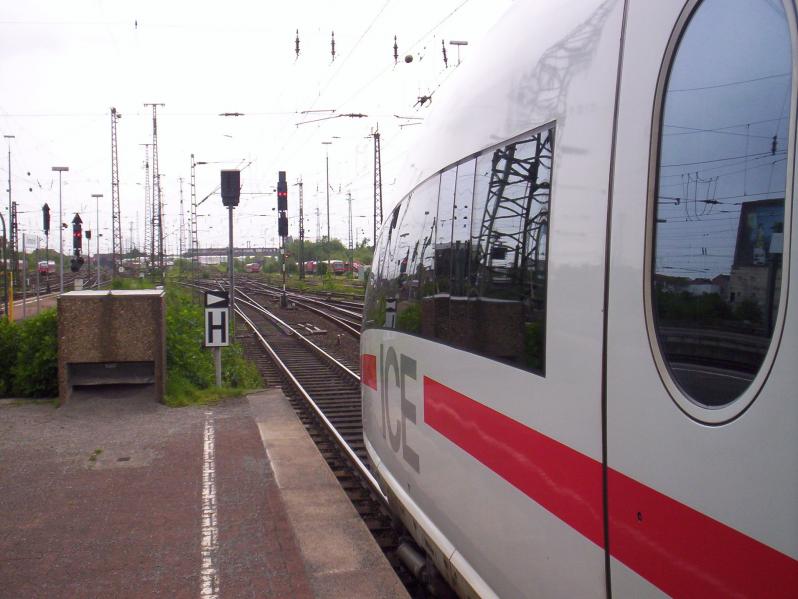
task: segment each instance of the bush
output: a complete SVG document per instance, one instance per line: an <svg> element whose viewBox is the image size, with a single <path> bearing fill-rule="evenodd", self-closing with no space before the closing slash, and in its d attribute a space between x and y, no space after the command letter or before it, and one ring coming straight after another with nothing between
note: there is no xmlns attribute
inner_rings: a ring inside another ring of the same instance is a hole
<svg viewBox="0 0 798 599"><path fill-rule="evenodd" d="M215 388L215 370L211 351L203 347L204 326L203 322L204 310L194 302L190 293L170 285L167 290L167 331L167 372L166 401L169 406L180 406L217 400L222 397L240 394L245 390L262 386L262 381L255 365L244 359L242 347L234 343L222 351L222 372L223 388Z"/></svg>
<svg viewBox="0 0 798 599"><path fill-rule="evenodd" d="M12 369L13 375L13 392L18 395L28 397L53 397L58 395L57 363L58 351L58 332L56 311L53 309L42 312L15 325L18 330L18 346L16 364Z"/></svg>
<svg viewBox="0 0 798 599"><path fill-rule="evenodd" d="M150 279L138 277L134 278L130 277L117 277L112 280L111 288L115 290L128 290L151 289L155 288L155 283Z"/></svg>
<svg viewBox="0 0 798 599"><path fill-rule="evenodd" d="M189 294L174 287L169 287L166 297L166 336L167 370L168 378L176 375L181 377L191 384L201 388L210 387L214 382L214 369L211 354L202 347L204 331L203 326L203 309L193 302Z"/></svg>
<svg viewBox="0 0 798 599"><path fill-rule="evenodd" d="M4 318L0 322L0 396L4 396L10 394L13 388L13 370L17 362L18 340L18 327Z"/></svg>
<svg viewBox="0 0 798 599"><path fill-rule="evenodd" d="M246 360L243 354L243 348L237 344L233 344L223 349L222 356L222 379L228 385L235 388L254 388L261 387L263 383L257 368L253 363Z"/></svg>

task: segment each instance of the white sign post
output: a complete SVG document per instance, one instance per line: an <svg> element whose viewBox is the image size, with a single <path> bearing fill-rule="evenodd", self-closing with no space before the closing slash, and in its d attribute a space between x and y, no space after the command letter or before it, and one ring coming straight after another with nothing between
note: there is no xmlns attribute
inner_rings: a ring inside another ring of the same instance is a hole
<svg viewBox="0 0 798 599"><path fill-rule="evenodd" d="M204 343L205 347L213 348L216 374L216 386L222 386L221 363L221 347L229 345L228 325L229 321L229 296L227 292L221 291L206 291L204 299L205 313L205 330Z"/></svg>

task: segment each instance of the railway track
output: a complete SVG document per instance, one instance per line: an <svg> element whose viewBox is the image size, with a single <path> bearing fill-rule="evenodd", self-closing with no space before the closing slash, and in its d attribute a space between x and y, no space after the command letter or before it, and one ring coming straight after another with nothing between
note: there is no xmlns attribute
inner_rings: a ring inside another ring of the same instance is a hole
<svg viewBox="0 0 798 599"><path fill-rule="evenodd" d="M370 470L370 463L363 437L360 379L357 366L337 359L243 292L237 292L236 307L237 318L247 324L248 330L238 332L237 339L245 346L248 355L254 359L265 379L273 384L276 377L303 424L353 505L412 596L421 597L426 596L417 581L404 567L396 552L403 541L387 509L386 500Z"/></svg>
<svg viewBox="0 0 798 599"><path fill-rule="evenodd" d="M299 307L319 315L339 326L355 338L359 339L362 320L362 307L359 311L346 307L308 297L299 293L292 292L286 294L290 301ZM277 298L281 295L282 290L269 285L253 281L245 281L245 288L254 294L263 294L273 298Z"/></svg>
<svg viewBox="0 0 798 599"><path fill-rule="evenodd" d="M335 356L257 301L255 294L236 288L237 341L242 344L248 357L256 363L268 386L280 386L341 486L411 595L416 598L428 597L424 588L405 567L397 552L404 539L388 511L386 500L370 470L370 461L365 448L363 433L359 364ZM222 281L196 286L209 290L223 287Z"/></svg>

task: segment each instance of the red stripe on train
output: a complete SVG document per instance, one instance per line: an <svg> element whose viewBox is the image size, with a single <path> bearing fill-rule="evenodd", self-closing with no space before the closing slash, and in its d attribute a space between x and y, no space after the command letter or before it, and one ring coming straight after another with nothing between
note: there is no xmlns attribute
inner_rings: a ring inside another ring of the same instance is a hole
<svg viewBox="0 0 798 599"><path fill-rule="evenodd" d="M534 500L598 545L603 546L602 503L602 467L600 463L517 422L429 378L424 376L424 418L425 422Z"/></svg>
<svg viewBox="0 0 798 599"><path fill-rule="evenodd" d="M376 355L366 354L361 354L361 383L377 391L377 376Z"/></svg>
<svg viewBox="0 0 798 599"><path fill-rule="evenodd" d="M795 597L798 593L798 561L748 536L617 471L608 469L611 555L669 595L681 597L721 598L738 597ZM763 517L767 517L763 506Z"/></svg>
<svg viewBox="0 0 798 599"><path fill-rule="evenodd" d="M764 593L776 597L793 596L798 586L798 561L610 468L608 474L611 555L670 595L701 597L759 596ZM429 378L424 376L425 422L550 512L599 546L604 548L601 514L602 499L601 463Z"/></svg>

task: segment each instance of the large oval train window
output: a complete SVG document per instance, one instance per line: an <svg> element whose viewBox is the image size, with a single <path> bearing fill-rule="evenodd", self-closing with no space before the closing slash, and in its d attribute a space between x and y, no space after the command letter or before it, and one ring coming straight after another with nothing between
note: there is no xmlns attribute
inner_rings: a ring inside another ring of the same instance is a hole
<svg viewBox="0 0 798 599"><path fill-rule="evenodd" d="M773 336L781 296L788 158L792 84L792 56L789 22L779 0L705 0L697 4L677 44L664 88L657 174L651 296L659 348L672 380L691 401L707 408L720 408L744 394L761 368Z"/></svg>

